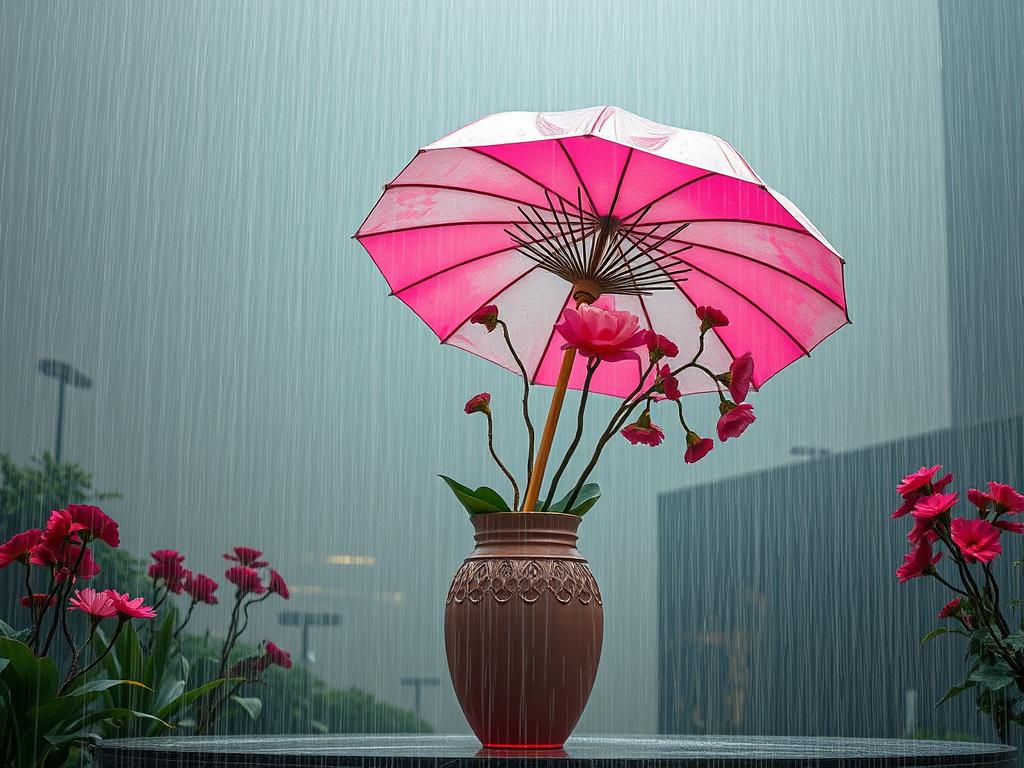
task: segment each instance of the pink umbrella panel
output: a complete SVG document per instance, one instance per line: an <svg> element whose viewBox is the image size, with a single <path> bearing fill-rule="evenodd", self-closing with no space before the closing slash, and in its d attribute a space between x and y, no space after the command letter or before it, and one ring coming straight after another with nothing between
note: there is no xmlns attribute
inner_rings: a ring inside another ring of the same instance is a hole
<svg viewBox="0 0 1024 768"><path fill-rule="evenodd" d="M612 106L558 113L503 113L483 118L422 149L391 183L356 234L397 296L422 318L441 340L520 373L500 334L489 334L468 320L481 305L497 305L533 384L555 385L562 361L562 340L553 328L581 284L598 294L595 306L632 312L648 327L680 344L680 362L694 355L700 330L694 308L707 304L723 311L731 322L708 335L702 362L714 371L725 371L733 359L749 351L755 361L754 385L758 387L848 322L841 257L790 200L770 189L730 145L711 135L659 125ZM601 365L592 380L591 391L624 397L635 388L640 372L635 361ZM707 391L713 386L700 371L688 371L679 383L684 394ZM577 358L568 384L582 388L586 361Z"/></svg>

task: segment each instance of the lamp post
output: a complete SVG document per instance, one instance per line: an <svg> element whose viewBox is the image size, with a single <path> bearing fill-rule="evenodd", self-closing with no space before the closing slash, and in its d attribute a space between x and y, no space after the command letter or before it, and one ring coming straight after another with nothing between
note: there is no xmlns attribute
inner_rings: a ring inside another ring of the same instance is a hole
<svg viewBox="0 0 1024 768"><path fill-rule="evenodd" d="M425 686L429 686L434 687L440 685L440 680L435 677L410 677L400 680L403 686L414 686L414 709L418 728L421 721L421 689Z"/></svg>
<svg viewBox="0 0 1024 768"><path fill-rule="evenodd" d="M341 618L340 614L324 612L313 612L289 611L279 613L279 623L284 626L302 626L302 641L301 650L303 662L308 665L313 661L310 649L309 628L313 626L340 626Z"/></svg>
<svg viewBox="0 0 1024 768"><path fill-rule="evenodd" d="M54 457L58 465L61 460L63 424L65 405L65 390L67 385L85 390L91 388L92 380L65 362L52 359L44 359L39 362L39 370L43 375L57 379L59 383L57 422Z"/></svg>

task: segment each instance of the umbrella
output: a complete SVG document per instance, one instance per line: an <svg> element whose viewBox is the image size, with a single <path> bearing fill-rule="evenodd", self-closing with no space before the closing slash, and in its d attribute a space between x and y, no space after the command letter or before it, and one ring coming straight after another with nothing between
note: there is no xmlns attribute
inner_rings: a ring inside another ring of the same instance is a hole
<svg viewBox="0 0 1024 768"><path fill-rule="evenodd" d="M678 342L685 355L687 342L695 345L700 331L694 307L708 305L722 310L731 322L708 336L703 358L712 370L726 370L733 359L749 351L756 362L753 384L758 387L848 322L841 257L791 201L768 187L732 145L712 135L660 125L615 107L605 106L557 113L507 112L482 118L421 149L389 185L356 234L397 297L422 318L443 343L462 348L517 373L521 370L499 334L482 333L468 321L479 307L493 303L516 335L516 347L530 382L557 387L547 422L552 435L565 388L582 388L586 369L552 329L566 307L584 302L637 315L643 325ZM634 362L600 366L591 383L591 391L624 397L634 389L639 373ZM683 393L708 392L708 378L690 370L678 382ZM539 483L551 438L544 434L533 480Z"/></svg>

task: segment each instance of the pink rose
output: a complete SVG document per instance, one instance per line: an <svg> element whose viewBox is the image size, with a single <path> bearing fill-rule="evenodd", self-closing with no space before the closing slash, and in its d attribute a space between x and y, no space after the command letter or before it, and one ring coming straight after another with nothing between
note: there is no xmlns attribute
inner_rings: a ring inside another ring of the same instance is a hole
<svg viewBox="0 0 1024 768"><path fill-rule="evenodd" d="M703 438L691 431L686 433L686 438L687 448L684 455L684 462L688 464L692 464L704 457L713 450L714 444L710 438Z"/></svg>
<svg viewBox="0 0 1024 768"><path fill-rule="evenodd" d="M730 366L728 387L734 403L742 403L749 392L752 382L754 364L750 353L748 352L733 361Z"/></svg>
<svg viewBox="0 0 1024 768"><path fill-rule="evenodd" d="M585 303L577 309L565 308L562 322L554 326L566 342L561 349L576 349L583 356L609 362L628 360L639 360L639 355L632 350L644 343L644 331L639 330L639 319L632 313L606 310Z"/></svg>
<svg viewBox="0 0 1024 768"><path fill-rule="evenodd" d="M952 521L950 527L951 537L961 552L965 561L972 563L978 561L984 563L990 562L1003 551L999 540L1000 530L984 519L969 519L957 518Z"/></svg>
<svg viewBox="0 0 1024 768"><path fill-rule="evenodd" d="M752 406L746 403L737 405L726 400L720 406L721 415L717 425L717 431L720 442L724 442L731 438L740 436L756 419Z"/></svg>
<svg viewBox="0 0 1024 768"><path fill-rule="evenodd" d="M696 315L701 321L701 333L716 327L724 327L729 325L729 321L725 314L718 309L708 306L698 306L696 309Z"/></svg>
<svg viewBox="0 0 1024 768"><path fill-rule="evenodd" d="M477 412L490 413L489 405L491 398L490 393L481 393L469 399L464 406L464 410L466 414L471 414Z"/></svg>
<svg viewBox="0 0 1024 768"><path fill-rule="evenodd" d="M634 423L627 425L621 430L621 434L633 445L642 444L653 447L659 445L664 439L664 433L661 428L651 422L649 411L645 411Z"/></svg>
<svg viewBox="0 0 1024 768"><path fill-rule="evenodd" d="M479 324L485 326L488 332L493 331L497 325L499 313L498 309L494 304L490 304L477 309L470 317L471 324Z"/></svg>
<svg viewBox="0 0 1024 768"><path fill-rule="evenodd" d="M657 333L652 330L644 331L644 341L648 349L650 362L654 363L666 357L673 358L679 354L679 349L676 344L664 336Z"/></svg>
<svg viewBox="0 0 1024 768"><path fill-rule="evenodd" d="M943 557L941 552L933 556L931 544L926 540L920 542L912 551L905 555L903 563L896 571L896 575L900 583L904 583L914 578L934 572L934 565Z"/></svg>

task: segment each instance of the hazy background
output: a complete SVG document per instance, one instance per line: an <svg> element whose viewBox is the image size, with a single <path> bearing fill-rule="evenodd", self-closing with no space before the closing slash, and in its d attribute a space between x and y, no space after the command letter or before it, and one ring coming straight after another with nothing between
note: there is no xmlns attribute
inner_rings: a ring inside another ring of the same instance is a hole
<svg viewBox="0 0 1024 768"><path fill-rule="evenodd" d="M607 452L597 476L607 494L582 525L580 541L605 594L606 635L600 675L580 732L649 732L657 729L656 493L792 461L792 446L847 449L951 424L950 367L939 10L935 0L584 2L53 2L2 0L0 21L0 447L21 459L53 447L57 385L36 371L40 357L63 357L96 380L92 391L69 393L64 455L95 472L97 486L125 493L108 510L122 522L122 545L141 554L163 546L183 549L189 566L221 577L223 550L236 543L263 548L293 586L292 608L340 611L343 625L315 634L316 670L334 684L360 686L398 704L413 704L402 676L437 675L443 685L424 692L424 717L441 730L467 731L448 681L441 629L447 582L473 541L465 514L435 477L442 470L472 484L500 482L484 453L483 422L461 414L466 397L486 389L494 398L500 452L519 457L523 443L511 435L519 390L515 377L457 350L445 347L399 302L351 235L391 179L419 147L483 114L509 110L561 110L611 103L659 122L714 133L732 143L768 183L792 199L847 259L846 282L853 326L844 329L757 394L758 424L693 468L683 464L681 434L654 451L620 442ZM267 612L252 633L298 651L299 635ZM711 401L689 408L706 431L717 414ZM694 526L717 525L713 509L691 509ZM331 565L331 555L361 555L373 565ZM787 505L785 498L750 499L750 516L762 505ZM608 416L604 401L590 415L595 426ZM547 403L545 392L535 398L538 422ZM743 537L742 519L724 529Z"/></svg>

